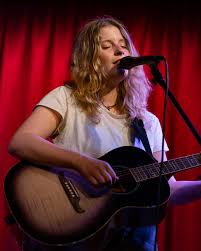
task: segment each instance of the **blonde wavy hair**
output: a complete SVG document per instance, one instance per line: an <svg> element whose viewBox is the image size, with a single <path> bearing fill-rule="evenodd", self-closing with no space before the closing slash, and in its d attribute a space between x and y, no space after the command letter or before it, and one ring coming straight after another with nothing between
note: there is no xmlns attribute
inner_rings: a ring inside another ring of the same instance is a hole
<svg viewBox="0 0 201 251"><path fill-rule="evenodd" d="M73 91L72 94L74 96L77 103L88 116L94 121L99 122L99 108L101 101L105 81L103 80L107 77L101 69L101 63L98 54L100 46L100 41L99 34L102 27L113 25L119 29L125 41L131 56L139 56L139 55L125 26L118 20L111 17L101 17L103 18L98 18L87 23L80 31L77 36L74 44L71 62L72 84ZM123 114L126 114L129 121L136 117L143 118L147 107L147 101L151 87L148 80L146 77L142 66L137 66L130 70L127 78L120 83L116 102L118 110Z"/></svg>

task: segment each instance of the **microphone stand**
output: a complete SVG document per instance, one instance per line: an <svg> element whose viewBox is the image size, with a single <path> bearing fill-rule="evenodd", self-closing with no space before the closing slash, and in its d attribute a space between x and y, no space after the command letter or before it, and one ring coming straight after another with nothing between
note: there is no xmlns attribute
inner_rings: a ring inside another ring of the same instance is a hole
<svg viewBox="0 0 201 251"><path fill-rule="evenodd" d="M158 69L157 70L157 66L159 62L154 62L156 63L149 64L150 69L153 76L154 77L153 82L156 86L157 82L164 90L182 117L185 122L188 126L200 145L201 145L201 137L192 124L192 123L183 110L179 104L174 96L169 89L169 87L167 90L167 86L168 80L167 82L163 79L162 75ZM158 199L157 204L159 205L160 198L160 194L161 192L160 187L162 175L163 157L162 158L160 168L159 176L158 191ZM158 226L156 226L156 234L154 247L154 251L157 250L157 240ZM159 214L159 208L156 213ZM164 145L164 141L163 139L163 143L162 148Z"/></svg>
<svg viewBox="0 0 201 251"><path fill-rule="evenodd" d="M190 129L193 134L200 145L201 145L201 137L186 114L181 107L174 96L168 88L168 96L174 105L185 122ZM150 65L151 72L154 78L154 84L158 84L157 83L165 90L166 90L167 85L160 72L157 68L157 65L155 64L150 64L149 67Z"/></svg>

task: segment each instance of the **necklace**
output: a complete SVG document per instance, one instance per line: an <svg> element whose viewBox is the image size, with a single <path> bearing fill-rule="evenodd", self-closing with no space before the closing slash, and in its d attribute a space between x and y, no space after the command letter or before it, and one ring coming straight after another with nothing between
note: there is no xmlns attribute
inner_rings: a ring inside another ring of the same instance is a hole
<svg viewBox="0 0 201 251"><path fill-rule="evenodd" d="M110 110L118 104L115 103L114 105L108 106L107 106L102 103L105 108L110 111Z"/></svg>

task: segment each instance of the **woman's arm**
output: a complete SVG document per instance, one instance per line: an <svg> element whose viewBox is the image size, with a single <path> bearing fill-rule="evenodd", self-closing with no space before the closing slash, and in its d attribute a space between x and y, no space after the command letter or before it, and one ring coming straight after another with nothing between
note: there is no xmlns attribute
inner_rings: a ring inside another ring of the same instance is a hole
<svg viewBox="0 0 201 251"><path fill-rule="evenodd" d="M59 124L61 119L61 115L56 112L46 107L38 106L28 118L20 127L13 136L9 145L8 151L13 155L21 159L29 160L34 163L41 164L65 166L69 165L74 167L74 158L79 157L79 155L75 154L68 159L68 154L63 154L69 151L60 148L47 140L57 128Z"/></svg>
<svg viewBox="0 0 201 251"><path fill-rule="evenodd" d="M201 199L201 181L175 181L177 180L173 177L172 176L169 180L169 184L171 189L171 195L170 199L172 203L177 204L184 204L192 202L196 200Z"/></svg>
<svg viewBox="0 0 201 251"><path fill-rule="evenodd" d="M93 184L106 183L111 183L117 179L116 175L109 164L107 162L92 158L84 154L63 148L48 141L47 138L51 136L58 126L62 118L60 114L53 110L42 106L38 106L28 118L20 127L16 132L12 138L10 142L8 150L10 154L21 159L27 160L33 163L38 164L54 166L58 166L66 168L73 168L80 172L84 176Z"/></svg>
<svg viewBox="0 0 201 251"><path fill-rule="evenodd" d="M201 181L177 181L173 175L169 180L170 192L171 193L170 197L170 201L174 204L184 204L192 202L196 200L201 199ZM154 155L154 156L160 163L161 159L162 152L156 152L152 154ZM164 161L167 159L165 153L164 154Z"/></svg>

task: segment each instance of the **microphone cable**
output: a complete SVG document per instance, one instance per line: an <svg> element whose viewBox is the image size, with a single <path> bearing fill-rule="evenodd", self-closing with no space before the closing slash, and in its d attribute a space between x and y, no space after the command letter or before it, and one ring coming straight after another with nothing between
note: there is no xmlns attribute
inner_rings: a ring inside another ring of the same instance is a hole
<svg viewBox="0 0 201 251"><path fill-rule="evenodd" d="M159 172L159 176L156 201L156 219L158 219L159 215L159 207L161 191L162 172L163 168L164 158L164 153L165 133L166 127L167 107L167 100L169 89L169 82L168 65L167 61L164 57L165 66L165 93L163 107L162 129L162 137L161 152L162 152L160 165ZM152 81L156 83L162 81L164 82L164 81L160 73L157 68L157 64L149 64L150 68L153 75L154 77L155 75L157 79L155 79ZM157 246L158 226L158 222L156 225L156 229L154 245L154 251L157 251Z"/></svg>

